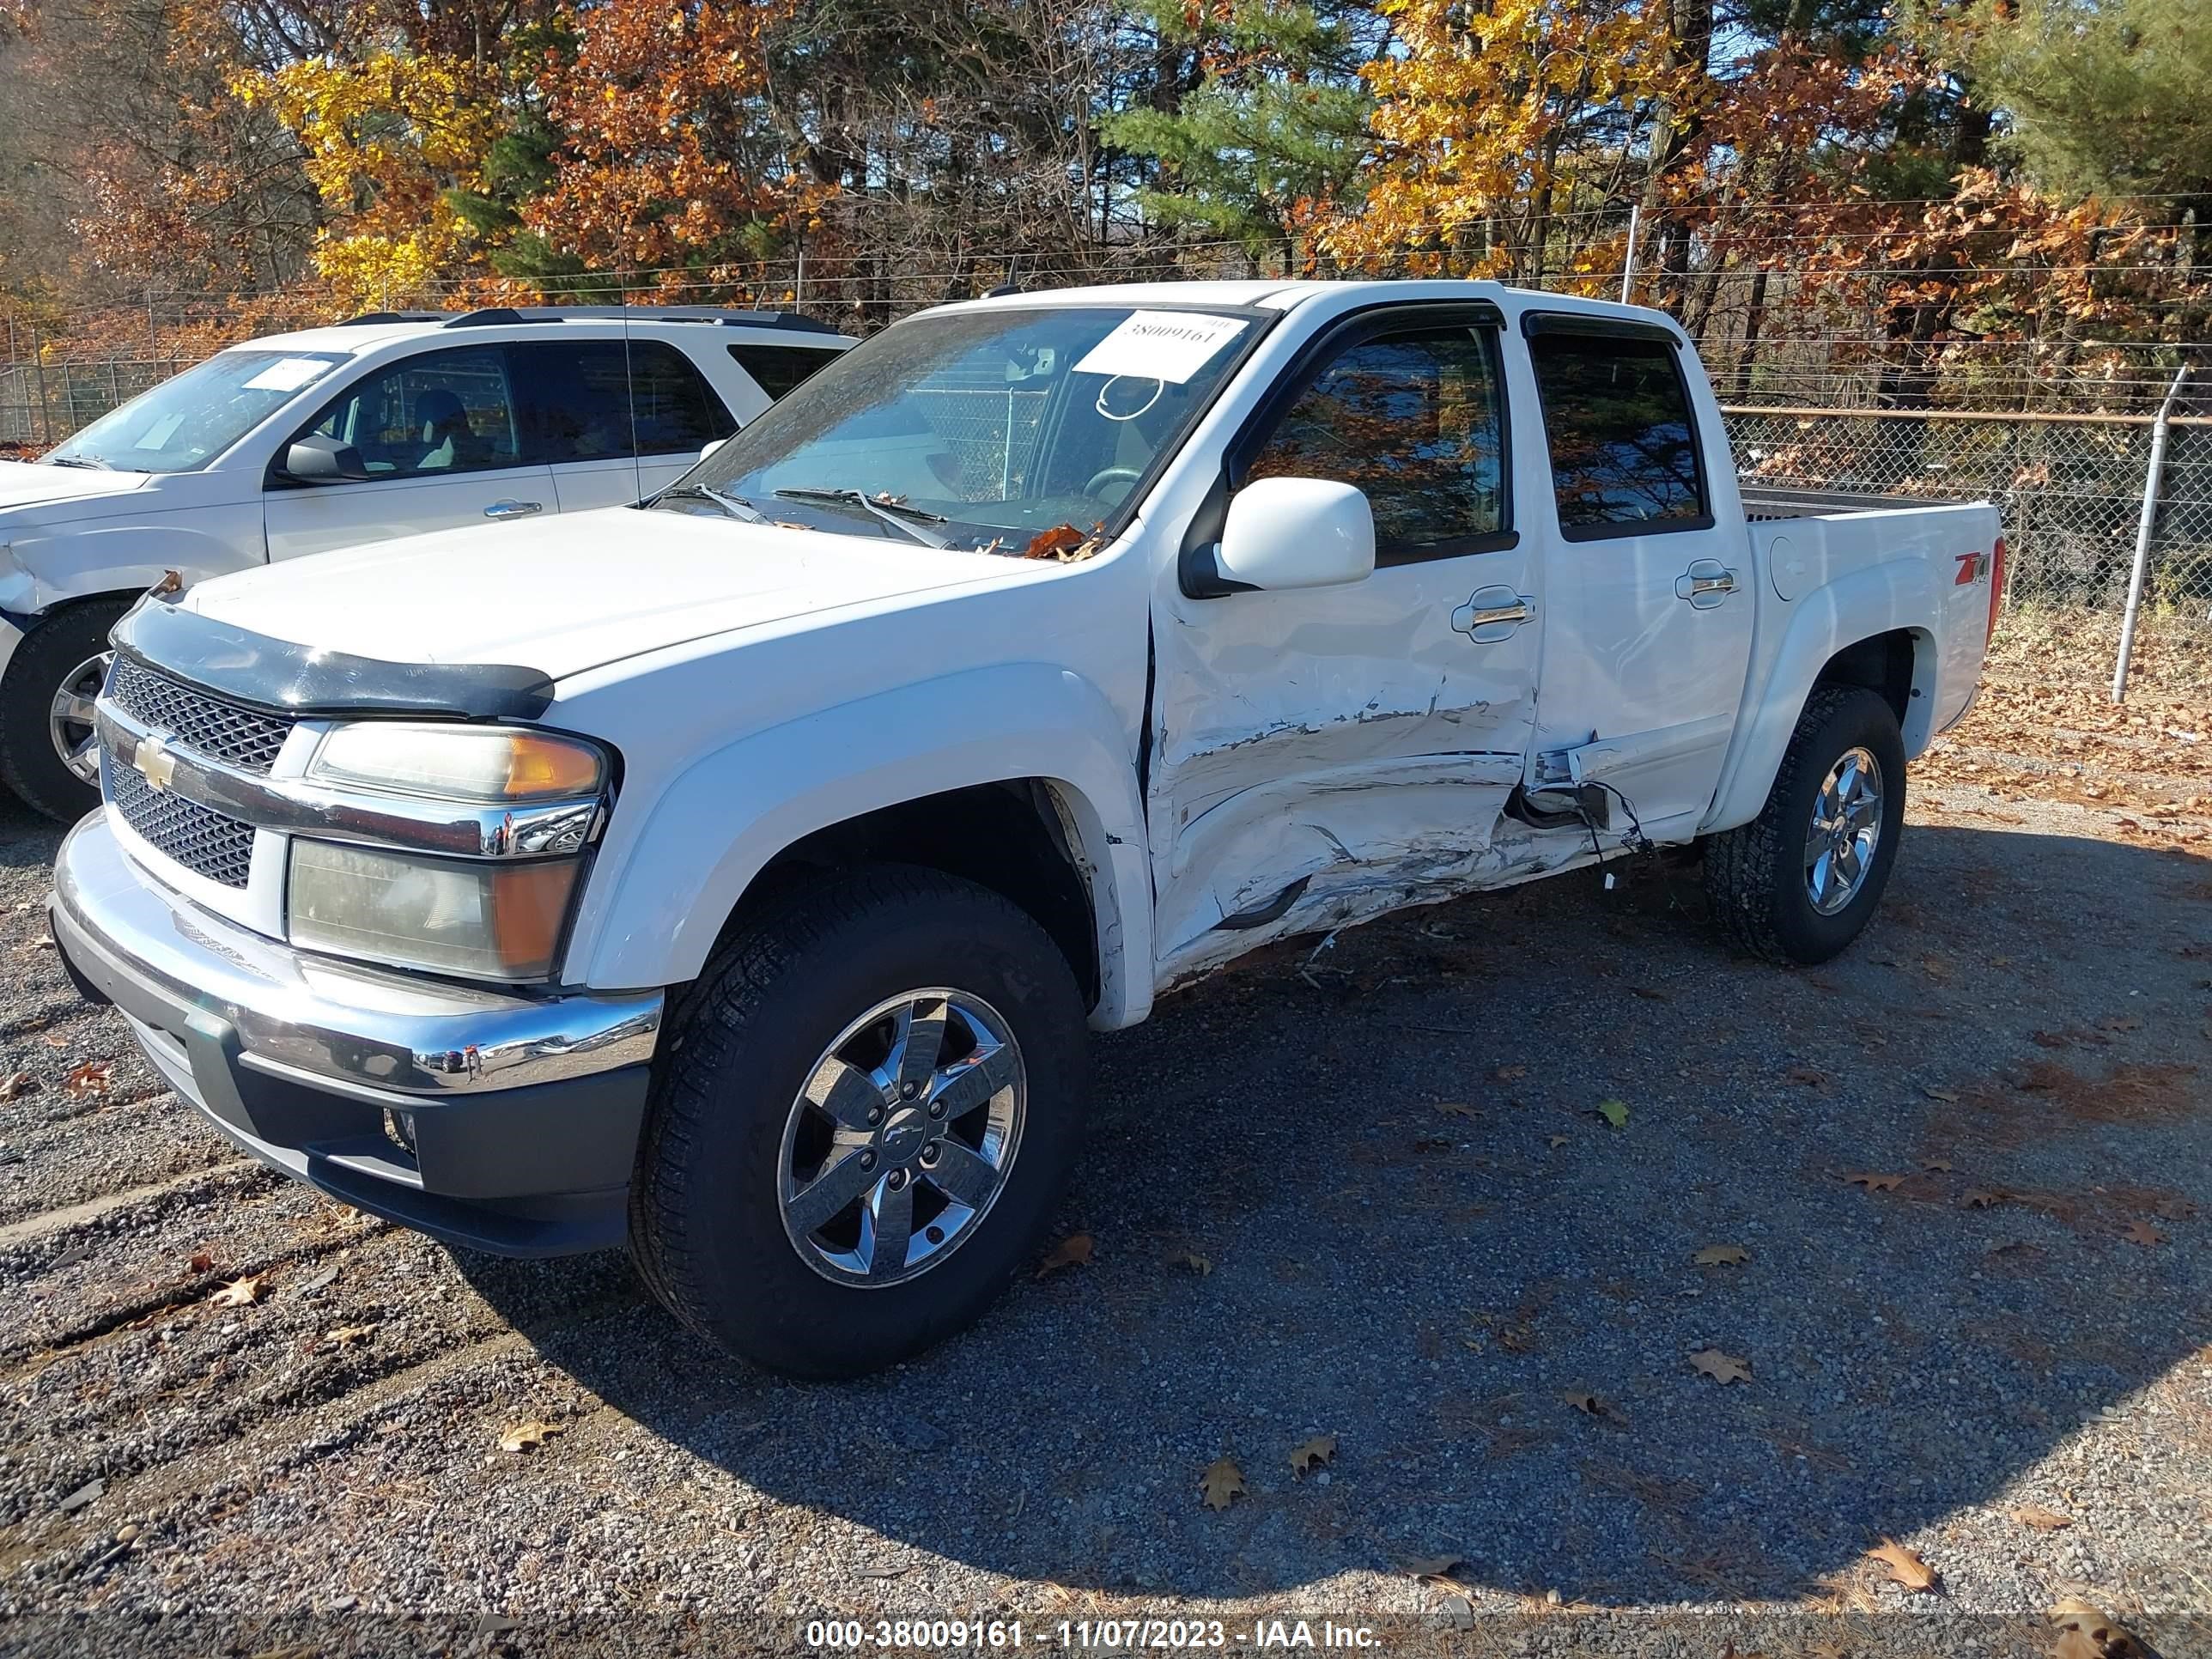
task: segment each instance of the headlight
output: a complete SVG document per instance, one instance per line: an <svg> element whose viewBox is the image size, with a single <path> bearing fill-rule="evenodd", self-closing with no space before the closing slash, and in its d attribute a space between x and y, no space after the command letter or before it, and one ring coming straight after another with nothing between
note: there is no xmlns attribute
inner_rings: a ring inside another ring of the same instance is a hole
<svg viewBox="0 0 2212 1659"><path fill-rule="evenodd" d="M550 973L582 860L463 860L295 838L290 849L288 906L290 939L295 945L463 977L520 981L544 978Z"/></svg>
<svg viewBox="0 0 2212 1659"><path fill-rule="evenodd" d="M584 741L527 729L442 724L368 722L336 726L325 737L307 772L313 781L403 792L436 799L485 803L503 803L587 796L598 792L605 781L607 765L600 750Z"/></svg>

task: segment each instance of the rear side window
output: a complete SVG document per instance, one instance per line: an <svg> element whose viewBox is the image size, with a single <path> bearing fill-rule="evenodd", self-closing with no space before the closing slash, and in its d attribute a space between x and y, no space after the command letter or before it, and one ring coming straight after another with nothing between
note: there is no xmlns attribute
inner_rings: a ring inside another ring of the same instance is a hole
<svg viewBox="0 0 2212 1659"><path fill-rule="evenodd" d="M727 348L728 353L771 399L780 399L837 356L834 349L757 343L732 343Z"/></svg>
<svg viewBox="0 0 2212 1659"><path fill-rule="evenodd" d="M1395 331L1350 344L1329 362L1288 410L1244 471L1243 483L1273 477L1322 478L1352 484L1367 495L1373 514L1379 555L1397 561L1451 556L1481 550L1505 530L1501 402L1489 330L1444 324Z"/></svg>
<svg viewBox="0 0 2212 1659"><path fill-rule="evenodd" d="M1670 344L1663 339L1560 331L1537 333L1528 343L1540 396L1559 522L1569 540L1704 526L1710 522L1690 403Z"/></svg>
<svg viewBox="0 0 2212 1659"><path fill-rule="evenodd" d="M527 343L512 349L526 364L532 392L533 459L554 465L696 453L708 442L735 432L736 422L692 363L674 346L653 339Z"/></svg>
<svg viewBox="0 0 2212 1659"><path fill-rule="evenodd" d="M692 363L677 348L660 341L640 339L629 342L631 385L635 416L638 453L644 456L696 453L708 442L727 437L737 429L735 422Z"/></svg>

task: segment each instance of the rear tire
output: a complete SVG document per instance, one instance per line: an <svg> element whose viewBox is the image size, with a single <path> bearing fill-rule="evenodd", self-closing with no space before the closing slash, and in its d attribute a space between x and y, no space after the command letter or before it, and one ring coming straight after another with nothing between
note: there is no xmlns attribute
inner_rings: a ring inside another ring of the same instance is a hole
<svg viewBox="0 0 2212 1659"><path fill-rule="evenodd" d="M57 747L58 696L109 649L108 633L131 605L129 601L94 599L62 606L40 619L17 647L0 683L0 779L27 805L58 822L72 823L100 804L100 787L73 772ZM82 733L72 746L89 741L89 720L72 717L65 725L70 734Z"/></svg>
<svg viewBox="0 0 2212 1659"><path fill-rule="evenodd" d="M1900 842L1905 801L1905 759L1896 714L1882 696L1861 687L1827 685L1816 688L1801 714L1761 813L1749 823L1708 838L1704 867L1706 892L1715 919L1739 947L1771 962L1810 965L1829 960L1847 947L1867 926L1886 886Z"/></svg>
<svg viewBox="0 0 2212 1659"><path fill-rule="evenodd" d="M645 1282L678 1319L732 1354L789 1375L838 1378L877 1370L970 1325L1036 1253L1073 1163L1089 1086L1085 1008L1068 962L1036 921L995 892L933 871L884 866L794 889L731 939L671 1022L631 1188L630 1250Z"/></svg>

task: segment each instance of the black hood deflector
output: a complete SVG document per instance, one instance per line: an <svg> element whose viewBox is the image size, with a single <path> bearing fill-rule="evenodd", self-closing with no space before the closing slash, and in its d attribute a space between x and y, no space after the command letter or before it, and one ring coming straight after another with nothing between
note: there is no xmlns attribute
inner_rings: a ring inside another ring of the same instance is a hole
<svg viewBox="0 0 2212 1659"><path fill-rule="evenodd" d="M150 669L249 707L283 715L448 717L484 720L537 719L551 703L554 683L543 671L519 665L394 662L323 649L268 637L179 608L161 593L149 593L117 623L110 637L118 650Z"/></svg>

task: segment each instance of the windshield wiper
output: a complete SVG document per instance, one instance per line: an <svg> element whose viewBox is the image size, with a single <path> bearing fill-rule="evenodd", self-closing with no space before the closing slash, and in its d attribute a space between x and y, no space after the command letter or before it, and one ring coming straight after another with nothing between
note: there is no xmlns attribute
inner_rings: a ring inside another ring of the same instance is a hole
<svg viewBox="0 0 2212 1659"><path fill-rule="evenodd" d="M85 456L51 456L46 458L50 465L81 469L111 471L114 470L111 463L95 457Z"/></svg>
<svg viewBox="0 0 2212 1659"><path fill-rule="evenodd" d="M720 507L730 515L748 522L765 524L771 522L764 514L741 498L697 483L686 483L672 486L660 493L655 501L674 498L705 500Z"/></svg>
<svg viewBox="0 0 2212 1659"><path fill-rule="evenodd" d="M857 507L926 546L942 549L950 545L951 538L920 527L926 525L941 525L950 521L943 515L910 506L900 501L871 497L860 489L800 487L779 489L772 492L780 498Z"/></svg>

